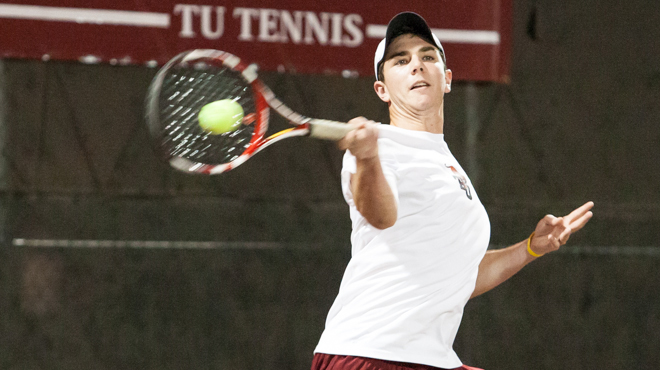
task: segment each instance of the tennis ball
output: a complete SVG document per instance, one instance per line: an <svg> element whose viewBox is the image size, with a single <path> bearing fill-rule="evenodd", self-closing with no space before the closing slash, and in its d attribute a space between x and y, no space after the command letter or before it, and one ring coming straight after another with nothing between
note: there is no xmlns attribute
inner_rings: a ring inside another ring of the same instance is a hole
<svg viewBox="0 0 660 370"><path fill-rule="evenodd" d="M198 121L201 128L215 135L221 134L236 130L241 125L244 115L244 111L241 105L235 101L230 99L224 99L209 103L201 108L198 115Z"/></svg>

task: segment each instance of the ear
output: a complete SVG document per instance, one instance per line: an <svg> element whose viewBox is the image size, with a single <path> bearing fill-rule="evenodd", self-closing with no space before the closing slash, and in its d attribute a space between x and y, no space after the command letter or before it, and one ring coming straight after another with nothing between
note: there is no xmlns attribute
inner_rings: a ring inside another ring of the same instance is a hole
<svg viewBox="0 0 660 370"><path fill-rule="evenodd" d="M380 81L376 81L374 84L374 89L377 94L381 100L387 103L391 102L390 101L390 97L386 86L384 82Z"/></svg>
<svg viewBox="0 0 660 370"><path fill-rule="evenodd" d="M445 72L445 81L446 85L445 89L445 93L447 93L451 92L452 73L452 71L448 69Z"/></svg>

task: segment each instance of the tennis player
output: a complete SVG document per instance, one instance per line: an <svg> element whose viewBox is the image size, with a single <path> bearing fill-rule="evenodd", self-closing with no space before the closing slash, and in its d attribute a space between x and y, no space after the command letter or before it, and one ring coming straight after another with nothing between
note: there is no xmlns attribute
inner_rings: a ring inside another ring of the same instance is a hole
<svg viewBox="0 0 660 370"><path fill-rule="evenodd" d="M312 370L384 370L475 369L463 364L452 348L467 300L499 285L532 261L566 243L573 232L582 228L592 216L590 201L565 217L544 216L528 239L504 249L487 251L491 223L469 179L444 142L444 94L451 92L452 72L447 67L443 48L422 17L414 13L401 13L390 21L386 34L375 53L376 93L389 107L391 125L380 125L360 117L350 121L356 128L337 144L345 151L342 173L342 191L349 206L352 223L352 257L346 269L337 297L328 314L325 329L315 350Z"/></svg>

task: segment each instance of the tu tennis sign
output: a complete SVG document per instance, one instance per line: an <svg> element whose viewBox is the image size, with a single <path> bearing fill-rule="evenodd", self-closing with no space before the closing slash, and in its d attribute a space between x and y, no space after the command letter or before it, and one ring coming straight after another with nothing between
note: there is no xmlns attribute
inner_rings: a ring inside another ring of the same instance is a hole
<svg viewBox="0 0 660 370"><path fill-rule="evenodd" d="M376 5L352 1L329 0L313 3L300 0L225 1L211 0L201 3L184 3L152 0L143 2L102 0L81 3L76 8L67 0L43 0L27 2L0 3L0 31L3 36L0 55L5 58L33 58L67 60L78 60L85 63L135 64L160 65L183 50L205 48L225 50L258 64L262 70L274 70L298 73L340 73L345 76L372 75L372 58L377 44L384 36L388 20L400 11L416 11L425 18L445 47L449 65L456 79L504 82L508 80L511 25L511 0L476 0L470 1L442 0L433 2L412 0L404 4L394 0L380 2Z"/></svg>
<svg viewBox="0 0 660 370"><path fill-rule="evenodd" d="M350 14L303 11L293 11L274 9L235 7L230 16L240 24L237 40L277 43L312 44L352 47L360 46L364 40L364 33L362 29L363 20L360 14ZM177 4L174 8L174 16L180 16L181 27L179 37L192 38L200 36L206 39L218 39L223 36L226 22L227 8L222 6L211 6L184 4Z"/></svg>

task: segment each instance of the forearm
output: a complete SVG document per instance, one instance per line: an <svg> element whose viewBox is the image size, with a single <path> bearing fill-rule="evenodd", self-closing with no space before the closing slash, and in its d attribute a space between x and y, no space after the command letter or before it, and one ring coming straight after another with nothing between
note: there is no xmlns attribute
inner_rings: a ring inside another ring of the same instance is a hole
<svg viewBox="0 0 660 370"><path fill-rule="evenodd" d="M351 181L353 196L357 209L368 222L373 226L380 229L384 229L391 226L395 223L397 216L397 208L395 198L382 170L378 156L366 159L356 159L357 165L356 173L352 176Z"/></svg>
<svg viewBox="0 0 660 370"><path fill-rule="evenodd" d="M509 247L502 249L488 251L480 263L478 275L474 291L471 298L475 297L494 288L514 275L518 272L525 266L535 259L527 250L527 239Z"/></svg>

